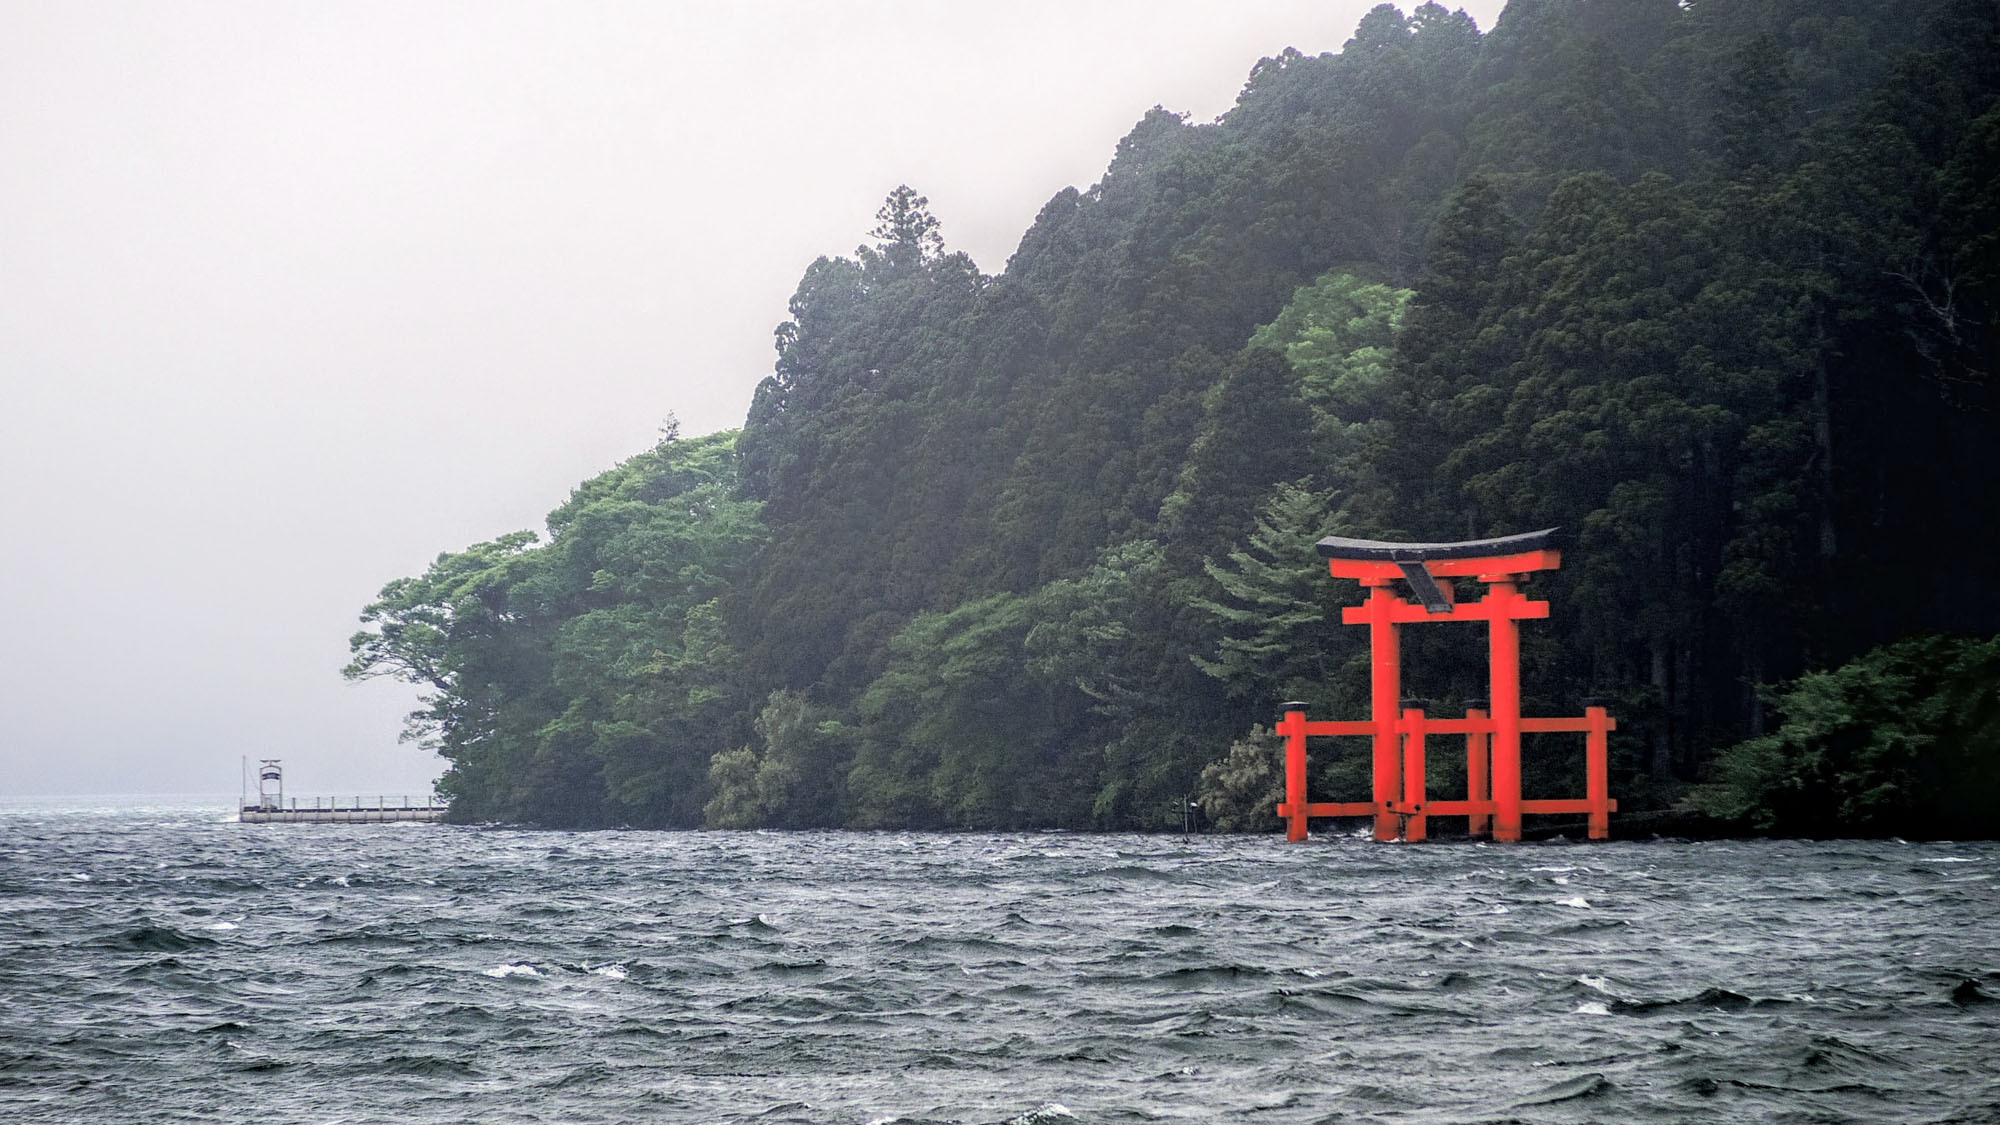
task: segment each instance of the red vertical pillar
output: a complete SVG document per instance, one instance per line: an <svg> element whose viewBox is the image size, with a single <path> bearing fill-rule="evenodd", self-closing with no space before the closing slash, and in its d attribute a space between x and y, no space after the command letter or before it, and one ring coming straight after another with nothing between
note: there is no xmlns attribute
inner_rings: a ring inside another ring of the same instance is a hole
<svg viewBox="0 0 2000 1125"><path fill-rule="evenodd" d="M1588 724L1587 733L1587 796L1589 808L1589 838L1595 840L1607 839L1609 834L1608 757L1608 713L1604 706L1587 701L1585 713Z"/></svg>
<svg viewBox="0 0 2000 1125"><path fill-rule="evenodd" d="M1286 739L1286 804L1279 812L1287 819L1287 840L1293 842L1306 840L1308 827L1307 799L1306 714L1301 705L1288 704L1288 709L1279 727Z"/></svg>
<svg viewBox="0 0 2000 1125"><path fill-rule="evenodd" d="M1400 827L1397 815L1389 811L1388 805L1399 798L1401 763L1395 723L1401 688L1398 627L1391 619L1391 610L1403 601L1391 591L1388 579L1375 579L1368 603L1371 647L1371 717L1375 725L1373 752L1373 801L1376 807L1374 837L1378 842L1396 839Z"/></svg>
<svg viewBox="0 0 2000 1125"><path fill-rule="evenodd" d="M1490 801L1491 789L1488 774L1490 737L1486 731L1469 730L1467 734L1467 796L1470 803ZM1476 838L1490 834L1491 814L1474 812L1468 815L1468 836ZM1474 724L1488 717L1484 700L1469 700L1466 704L1466 719Z"/></svg>
<svg viewBox="0 0 2000 1125"><path fill-rule="evenodd" d="M1401 733L1404 747L1402 797L1405 814L1403 822L1405 840L1420 843L1427 838L1427 816L1422 810L1427 802L1426 783L1426 743L1425 714L1422 700L1403 700L1401 716Z"/></svg>
<svg viewBox="0 0 2000 1125"><path fill-rule="evenodd" d="M1520 596L1511 575L1481 576L1490 586L1484 601L1491 606L1489 640L1491 713L1494 725L1490 779L1494 805L1493 837L1497 841L1518 842L1522 831L1520 739L1519 642L1517 613Z"/></svg>

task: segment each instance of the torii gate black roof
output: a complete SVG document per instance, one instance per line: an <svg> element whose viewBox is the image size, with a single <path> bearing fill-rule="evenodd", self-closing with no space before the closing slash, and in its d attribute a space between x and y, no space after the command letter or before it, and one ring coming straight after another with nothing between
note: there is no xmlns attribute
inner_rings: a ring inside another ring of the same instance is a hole
<svg viewBox="0 0 2000 1125"><path fill-rule="evenodd" d="M1553 547L1558 528L1546 529L1498 538L1442 543L1404 543L1329 536L1317 542L1318 555L1331 559L1394 562L1422 562L1430 560L1459 559L1512 555Z"/></svg>

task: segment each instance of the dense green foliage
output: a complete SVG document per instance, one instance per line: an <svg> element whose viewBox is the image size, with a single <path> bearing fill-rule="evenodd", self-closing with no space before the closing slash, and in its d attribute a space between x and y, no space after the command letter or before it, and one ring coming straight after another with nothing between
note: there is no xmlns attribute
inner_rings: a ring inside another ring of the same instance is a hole
<svg viewBox="0 0 2000 1125"><path fill-rule="evenodd" d="M540 547L525 532L446 557L369 608L351 674L400 674L433 692L414 729L444 750L457 816L586 824L1145 827L1174 825L1190 791L1231 819L1262 781L1252 728L1293 697L1330 716L1366 713L1365 654L1310 546L1325 533L1448 540L1561 525L1570 537L1565 569L1538 582L1557 614L1527 636L1528 709L1570 712L1581 694L1608 695L1621 722L1614 783L1627 808L1668 799L1709 768L1712 749L1764 733L1759 683L1792 679L1919 630L2000 630L2000 588L1957 571L2000 517L1992 379L2000 332L2000 15L1989 0L1514 0L1490 34L1437 5L1371 11L1339 54L1263 59L1228 115L1202 126L1155 108L1122 140L1099 183L1051 198L1000 275L950 252L923 196L897 188L865 247L807 268L740 436L670 442L580 489ZM1450 702L1485 694L1482 646L1449 630L1409 631L1410 692ZM1338 795L1358 776L1353 760L1324 755L1322 786ZM1569 770L1546 755L1529 762L1531 779Z"/></svg>
<svg viewBox="0 0 2000 1125"><path fill-rule="evenodd" d="M410 736L438 750L451 765L440 785L460 817L568 825L684 825L699 819L715 730L744 705L736 695L735 656L717 603L763 535L755 502L738 498L733 433L682 441L669 433L659 446L580 486L548 519L549 543L523 531L440 558L420 577L394 581L364 613L347 676L394 675L427 688L426 708L410 716Z"/></svg>
<svg viewBox="0 0 2000 1125"><path fill-rule="evenodd" d="M1726 749L1717 756L1714 784L1698 795L1701 806L1720 816L1744 821L1758 830L1792 834L1992 836L2000 809L2000 693L2000 636L1984 641L1919 635L1875 650L1834 670L1809 673L1773 695L1772 703L1784 718L1775 731Z"/></svg>

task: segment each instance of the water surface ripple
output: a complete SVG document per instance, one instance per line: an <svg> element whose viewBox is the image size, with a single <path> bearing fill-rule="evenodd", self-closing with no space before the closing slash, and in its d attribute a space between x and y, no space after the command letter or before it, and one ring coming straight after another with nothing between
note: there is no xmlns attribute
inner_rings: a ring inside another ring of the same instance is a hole
<svg viewBox="0 0 2000 1125"><path fill-rule="evenodd" d="M561 833L424 826L238 826L223 808L16 805L0 808L0 1120L11 1122L1140 1122L1983 1122L2000 1120L2000 847L1990 844L1756 842L1378 846L1346 837L1290 847L1273 838L1023 835Z"/></svg>

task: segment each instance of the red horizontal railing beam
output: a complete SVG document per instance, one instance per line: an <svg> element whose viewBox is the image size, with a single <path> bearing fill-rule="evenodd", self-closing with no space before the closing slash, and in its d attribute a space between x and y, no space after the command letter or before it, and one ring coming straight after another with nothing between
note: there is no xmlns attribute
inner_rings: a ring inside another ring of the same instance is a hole
<svg viewBox="0 0 2000 1125"><path fill-rule="evenodd" d="M1305 809L1306 815L1310 817L1372 817L1379 811L1373 801L1362 802L1307 802ZM1277 810L1279 818L1287 818L1293 815L1294 807L1287 803L1281 803Z"/></svg>
<svg viewBox="0 0 2000 1125"><path fill-rule="evenodd" d="M1522 804L1522 812L1530 814L1572 813L1590 813L1595 811L1593 802L1586 798L1575 799L1523 799ZM1613 812L1618 811L1618 800L1608 798L1605 803L1606 810Z"/></svg>
<svg viewBox="0 0 2000 1125"><path fill-rule="evenodd" d="M1308 721L1305 725L1305 733L1309 736L1367 736L1377 734L1378 724L1372 720L1357 720L1355 721Z"/></svg>
<svg viewBox="0 0 2000 1125"><path fill-rule="evenodd" d="M1400 801L1388 802L1388 811L1401 815L1456 816L1492 815L1495 803L1490 800L1473 801L1465 800L1439 800L1424 802L1422 809L1415 809ZM1595 812L1593 802L1587 798L1571 799L1522 799L1521 806L1524 814L1585 813ZM1606 803L1607 811L1618 812L1618 801L1610 798Z"/></svg>
<svg viewBox="0 0 2000 1125"><path fill-rule="evenodd" d="M1588 716L1577 718L1521 718L1520 729L1525 733L1577 732L1586 733L1593 729L1592 722ZM1604 722L1604 729L1608 731L1618 729L1616 720L1607 716Z"/></svg>
<svg viewBox="0 0 2000 1125"><path fill-rule="evenodd" d="M1494 608L1483 601L1454 603L1449 611L1433 613L1417 603L1400 602L1388 608L1388 620L1395 624L1461 621L1492 621L1496 616ZM1516 620L1548 618L1550 604L1544 601L1520 600L1513 603L1514 607L1498 616ZM1342 611L1343 624L1370 624L1376 620L1374 608L1365 605L1344 607Z"/></svg>
<svg viewBox="0 0 2000 1125"><path fill-rule="evenodd" d="M1592 728L1589 717L1522 717L1519 729L1525 733L1588 733ZM1372 720L1349 721L1306 721L1305 734L1314 737L1369 736L1377 734L1378 724ZM1492 733L1496 727L1491 718L1437 718L1426 715L1425 730L1433 734L1453 734ZM1618 729L1616 718L1606 717L1604 729L1608 731Z"/></svg>

